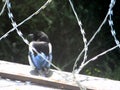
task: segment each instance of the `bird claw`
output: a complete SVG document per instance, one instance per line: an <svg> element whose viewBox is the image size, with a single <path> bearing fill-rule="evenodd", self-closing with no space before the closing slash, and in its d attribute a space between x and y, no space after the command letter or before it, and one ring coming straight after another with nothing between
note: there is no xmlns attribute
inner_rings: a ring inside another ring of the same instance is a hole
<svg viewBox="0 0 120 90"><path fill-rule="evenodd" d="M38 71L41 76L48 77L52 76L53 72L48 68L44 68Z"/></svg>

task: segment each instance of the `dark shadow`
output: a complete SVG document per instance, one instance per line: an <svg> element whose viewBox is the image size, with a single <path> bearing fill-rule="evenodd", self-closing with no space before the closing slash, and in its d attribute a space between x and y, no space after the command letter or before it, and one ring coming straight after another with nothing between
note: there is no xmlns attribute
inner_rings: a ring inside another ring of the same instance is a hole
<svg viewBox="0 0 120 90"><path fill-rule="evenodd" d="M54 72L50 70L48 71L43 71L41 72L35 69L36 70L31 70L30 73L32 75L40 76L38 75L45 77L51 77L53 73Z"/></svg>
<svg viewBox="0 0 120 90"><path fill-rule="evenodd" d="M33 75L37 75L36 76L40 75L38 71L36 70L32 70L29 72Z"/></svg>

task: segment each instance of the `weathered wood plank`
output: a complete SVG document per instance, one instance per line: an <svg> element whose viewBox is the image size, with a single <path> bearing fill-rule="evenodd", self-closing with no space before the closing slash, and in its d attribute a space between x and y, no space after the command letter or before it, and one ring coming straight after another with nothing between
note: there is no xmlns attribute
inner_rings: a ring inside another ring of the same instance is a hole
<svg viewBox="0 0 120 90"><path fill-rule="evenodd" d="M38 85L34 83L32 83L28 81L24 82L16 80L12 80L7 78L0 78L0 90L62 90L57 88L52 87L42 86L43 85Z"/></svg>
<svg viewBox="0 0 120 90"><path fill-rule="evenodd" d="M77 87L73 85L72 86L72 82L68 82L63 78L65 75L58 71L54 70L52 71L54 72L52 76L49 78L42 77L37 75L32 74L34 73L31 74L32 69L31 68L29 65L25 65L14 63L12 63L4 61L0 61L0 76L5 77L12 79L14 79L24 81L30 81L34 83L36 83L42 85L48 86L51 87L64 88L76 90L78 87Z"/></svg>
<svg viewBox="0 0 120 90"><path fill-rule="evenodd" d="M52 70L53 71L53 75L52 76L48 78L42 77L32 72L32 70L30 66L29 65L25 65L14 63L4 61L0 61L0 76L6 78L14 79L24 81L30 81L34 83L42 85L51 87L55 87L59 88L75 90L79 90L79 89L77 85L74 81L72 77L72 74L67 72ZM87 89L94 90L120 90L120 81L116 81L108 79L101 78L89 76L83 75L75 75L77 76L77 80L81 83L81 85L85 86Z"/></svg>

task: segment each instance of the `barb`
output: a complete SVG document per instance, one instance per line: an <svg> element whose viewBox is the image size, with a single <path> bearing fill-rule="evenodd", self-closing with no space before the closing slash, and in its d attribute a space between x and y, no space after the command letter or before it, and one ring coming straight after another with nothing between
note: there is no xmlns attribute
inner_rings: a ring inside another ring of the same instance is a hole
<svg viewBox="0 0 120 90"><path fill-rule="evenodd" d="M2 15L5 9L7 2L7 0L6 0L2 2L5 2L1 11L0 12L0 17Z"/></svg>

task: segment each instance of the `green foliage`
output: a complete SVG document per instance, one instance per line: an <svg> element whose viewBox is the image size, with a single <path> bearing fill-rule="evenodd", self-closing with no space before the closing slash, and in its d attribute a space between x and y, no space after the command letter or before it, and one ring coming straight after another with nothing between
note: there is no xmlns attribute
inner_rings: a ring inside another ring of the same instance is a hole
<svg viewBox="0 0 120 90"><path fill-rule="evenodd" d="M68 1L66 0L53 0L51 4L45 9L37 15L35 16L30 20L26 22L18 28L23 32L24 36L24 37L28 38L28 34L29 34L38 30L41 30L47 33L50 39L53 46L53 63L59 67L63 70L72 71L73 64L77 56L82 49L83 47L83 43L81 34L75 17L74 16ZM101 23L108 9L107 5L101 1L97 0L98 1L91 0L91 3L88 2L88 0L83 1L79 0L73 0L74 5L77 12L83 24L83 28L85 29L87 39L89 40L92 36L93 34ZM120 56L116 54L120 54L118 50L114 51L109 54L107 54L100 58L99 57L97 61L91 63L87 66L85 67L81 73L103 77L116 79L120 80L119 71L120 73L120 64L119 60ZM28 47L16 33L15 31L11 33L10 33L8 37L0 41L0 59L27 64L28 64L27 56L28 48ZM14 15L14 20L18 23L19 23L33 13L44 4L46 0L15 0L11 0L12 4L12 11ZM115 45L114 42L113 38L110 34L110 29L107 24L102 28L102 30L91 44L89 47L89 53L88 51L89 57L89 59L98 54ZM7 11L6 9L4 13L0 18L0 36L1 36L6 32L12 28L10 20L8 20ZM2 3L0 3L0 8L2 7ZM79 63L80 64L82 60L82 57ZM105 1L109 4L107 0Z"/></svg>

